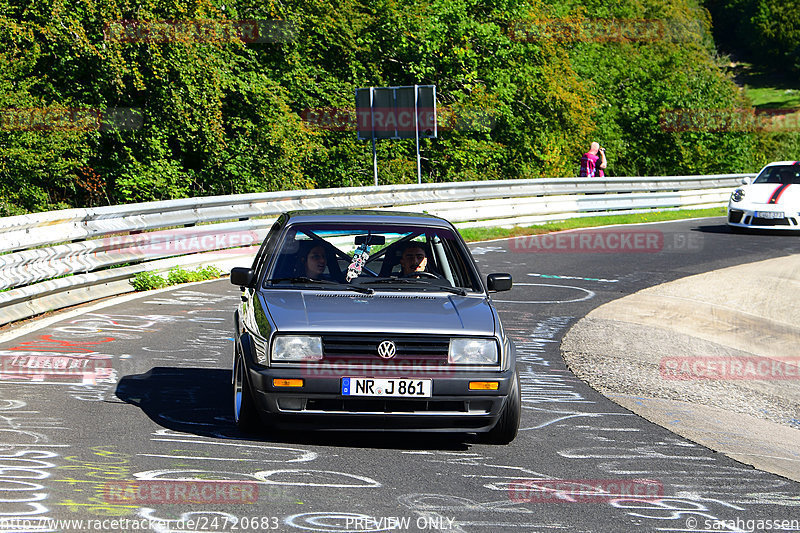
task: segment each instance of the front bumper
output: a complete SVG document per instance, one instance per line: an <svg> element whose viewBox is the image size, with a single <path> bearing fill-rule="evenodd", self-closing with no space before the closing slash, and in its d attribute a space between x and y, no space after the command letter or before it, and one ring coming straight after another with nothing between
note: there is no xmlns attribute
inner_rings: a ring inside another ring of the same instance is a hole
<svg viewBox="0 0 800 533"><path fill-rule="evenodd" d="M800 214L796 211L785 211L785 207L765 204L766 205L752 205L745 207L737 206L733 207L729 205L728 209L727 224L730 226L744 228L756 228L786 230L800 230ZM761 212L779 212L783 212L784 216L780 218L767 218L756 216Z"/></svg>
<svg viewBox="0 0 800 533"><path fill-rule="evenodd" d="M371 377L358 372L335 376L310 376L302 369L276 368L250 368L249 375L255 401L259 410L267 415L270 424L278 427L295 428L338 429L379 431L384 430L416 430L449 432L458 431L483 432L492 428L500 416L513 379L513 371L497 372L429 372L424 375L406 376L390 376L382 375L373 377L408 377L433 380L431 398L381 397L345 396L341 394L341 377ZM498 381L498 391L469 391L469 381ZM276 378L305 380L302 388L274 387L272 381Z"/></svg>

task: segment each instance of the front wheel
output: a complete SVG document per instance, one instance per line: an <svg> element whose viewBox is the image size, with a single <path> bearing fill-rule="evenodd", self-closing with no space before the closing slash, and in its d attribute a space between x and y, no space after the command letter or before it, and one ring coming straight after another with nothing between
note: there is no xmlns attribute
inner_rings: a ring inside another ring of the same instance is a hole
<svg viewBox="0 0 800 533"><path fill-rule="evenodd" d="M495 426L488 432L480 435L482 443L504 445L513 441L518 432L521 416L521 405L520 384L519 375L515 372L514 377L509 394L504 405L503 410Z"/></svg>
<svg viewBox="0 0 800 533"><path fill-rule="evenodd" d="M241 356L237 354L234 365L233 393L234 407L234 419L237 426L241 431L249 433L256 431L258 424L258 416L248 381L245 374L246 368Z"/></svg>

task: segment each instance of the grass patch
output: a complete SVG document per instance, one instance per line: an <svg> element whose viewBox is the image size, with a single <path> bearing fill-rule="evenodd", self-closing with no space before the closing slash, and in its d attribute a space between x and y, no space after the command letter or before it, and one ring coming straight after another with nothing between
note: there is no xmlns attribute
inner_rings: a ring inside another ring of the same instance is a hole
<svg viewBox="0 0 800 533"><path fill-rule="evenodd" d="M168 271L166 278L156 273L147 271L138 273L129 281L136 292L155 289L178 284L200 281L222 277L225 274L215 266L211 265L192 271L188 271L180 267L174 267Z"/></svg>
<svg viewBox="0 0 800 533"><path fill-rule="evenodd" d="M467 242L507 238L517 236L542 234L571 229L620 224L628 224L678 220L690 218L726 216L726 207L711 208L695 210L657 211L646 213L577 218L531 226L507 228L500 227L482 228L464 228L458 230Z"/></svg>
<svg viewBox="0 0 800 533"><path fill-rule="evenodd" d="M758 109L800 109L800 89L780 89L769 87L748 87L746 89L746 93L752 102L754 107Z"/></svg>
<svg viewBox="0 0 800 533"><path fill-rule="evenodd" d="M780 73L768 72L748 63L738 62L730 66L737 84L744 88L747 96L751 101L753 106L758 109L800 109L800 83L795 77Z"/></svg>

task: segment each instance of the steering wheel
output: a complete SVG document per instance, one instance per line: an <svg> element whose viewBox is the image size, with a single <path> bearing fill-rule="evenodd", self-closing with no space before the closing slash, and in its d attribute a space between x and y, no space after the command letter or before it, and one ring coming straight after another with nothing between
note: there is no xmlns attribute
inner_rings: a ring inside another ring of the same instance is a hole
<svg viewBox="0 0 800 533"><path fill-rule="evenodd" d="M435 279L440 279L440 277L433 273L425 271L415 271L410 273L402 275L401 277L404 278L419 277L423 277Z"/></svg>

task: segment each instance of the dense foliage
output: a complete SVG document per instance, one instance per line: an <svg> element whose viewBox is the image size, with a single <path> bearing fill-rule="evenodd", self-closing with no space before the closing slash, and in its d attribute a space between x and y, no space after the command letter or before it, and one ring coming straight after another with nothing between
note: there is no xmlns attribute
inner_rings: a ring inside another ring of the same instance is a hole
<svg viewBox="0 0 800 533"><path fill-rule="evenodd" d="M494 1L468 0L229 0L44 0L21 2L0 1L0 215L73 206L88 206L206 195L372 184L371 146L346 128L325 128L303 121L311 109L352 109L356 87L436 84L441 126L439 139L422 141L423 182L576 175L578 157L595 138L608 147L610 175L634 175L750 171L768 159L792 156L787 147L797 136L733 131L667 131L659 121L671 109L730 109L748 105L717 63L707 12L687 0L623 0L610 6L600 0ZM246 42L236 39L140 39L135 42L111 38L108 23L116 21L236 21L253 19L280 21L281 32L267 42ZM413 140L378 143L380 183L401 183L417 181ZM20 117L34 110L63 110L75 125L75 110L115 110L102 117L103 127L19 127ZM607 27L615 19L634 25L653 20L663 23L658 38L610 38L595 33L576 37L575 27ZM570 31L549 36L539 31L545 21L569 20Z"/></svg>
<svg viewBox="0 0 800 533"><path fill-rule="evenodd" d="M161 288L173 285L215 279L227 275L213 264L207 266L199 267L194 270L186 270L179 266L174 267L168 270L166 278L156 272L148 271L138 272L130 281L135 291L143 291Z"/></svg>

